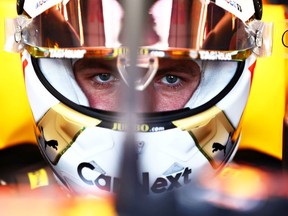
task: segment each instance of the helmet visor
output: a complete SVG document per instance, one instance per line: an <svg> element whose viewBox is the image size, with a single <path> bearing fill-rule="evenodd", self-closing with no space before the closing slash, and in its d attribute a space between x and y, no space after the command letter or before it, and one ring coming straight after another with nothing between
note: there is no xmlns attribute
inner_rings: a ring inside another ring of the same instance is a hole
<svg viewBox="0 0 288 216"><path fill-rule="evenodd" d="M249 51L255 47L255 41L251 34L242 21L235 16L213 3L199 0L150 0L147 8L146 17L144 18L142 38L139 38L141 46L140 53L154 52L154 55L169 56L184 56L195 59L199 58L202 59L244 60L251 52ZM29 25L22 32L24 43L29 52L35 57L77 58L88 57L107 57L116 56L126 52L126 46L125 39L123 35L124 29L129 29L129 26L125 26L125 11L121 0L68 0L54 6L32 19ZM161 53L155 51L161 51Z"/></svg>

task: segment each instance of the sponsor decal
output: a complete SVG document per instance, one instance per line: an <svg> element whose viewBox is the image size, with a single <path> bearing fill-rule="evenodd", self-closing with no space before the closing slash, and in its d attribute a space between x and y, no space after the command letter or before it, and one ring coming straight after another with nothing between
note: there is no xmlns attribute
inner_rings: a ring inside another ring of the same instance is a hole
<svg viewBox="0 0 288 216"><path fill-rule="evenodd" d="M225 0L225 1L240 12L242 12L242 8L241 5L236 2L237 1L231 0Z"/></svg>
<svg viewBox="0 0 288 216"><path fill-rule="evenodd" d="M40 143L44 143L44 147L46 151L47 146L56 150L57 152L58 148L58 141L53 139L49 140L46 140L45 137L43 127L40 127L41 132L42 136L39 138L43 140L44 141Z"/></svg>
<svg viewBox="0 0 288 216"><path fill-rule="evenodd" d="M232 60L232 55L233 53L231 52L225 53L218 51L199 51L200 57L200 59L205 60Z"/></svg>
<svg viewBox="0 0 288 216"><path fill-rule="evenodd" d="M172 190L180 188L187 184L191 182L191 176L190 178L192 172L191 168L187 167L186 168L176 173L156 178L153 182L150 181L150 177L149 172L143 172L141 178L142 176L142 182L139 186L145 194L159 194L172 191ZM120 186L121 182L121 178L111 176L104 173L100 173L97 177L92 179L85 175L85 169L88 170L97 172L97 167L95 167L93 163L84 162L79 164L77 169L78 175L83 182L88 185L94 186L98 189L115 193L117 192Z"/></svg>
<svg viewBox="0 0 288 216"><path fill-rule="evenodd" d="M127 130L127 125L122 123L116 122L115 122L112 127L112 130L119 131L123 131ZM149 125L147 124L137 124L136 127L136 131L144 132L148 132L150 129Z"/></svg>
<svg viewBox="0 0 288 216"><path fill-rule="evenodd" d="M33 18L40 14L46 10L62 2L62 0L25 0L24 6L24 10Z"/></svg>
<svg viewBox="0 0 288 216"><path fill-rule="evenodd" d="M134 131L141 132L158 132L163 131L172 127L168 124L164 126L153 125L147 124L137 124L136 126L136 130ZM115 122L112 125L111 129L117 131L126 131L127 129L127 125L125 123Z"/></svg>
<svg viewBox="0 0 288 216"><path fill-rule="evenodd" d="M228 11L233 14L244 22L251 18L255 12L255 10L253 0L215 0L216 5L217 5Z"/></svg>
<svg viewBox="0 0 288 216"><path fill-rule="evenodd" d="M44 4L50 0L40 0L36 2L35 9L37 9Z"/></svg>
<svg viewBox="0 0 288 216"><path fill-rule="evenodd" d="M45 54L45 56L50 56L52 58L83 58L86 52L86 50L74 50L66 49L62 49L56 50L58 49L54 49L47 51Z"/></svg>

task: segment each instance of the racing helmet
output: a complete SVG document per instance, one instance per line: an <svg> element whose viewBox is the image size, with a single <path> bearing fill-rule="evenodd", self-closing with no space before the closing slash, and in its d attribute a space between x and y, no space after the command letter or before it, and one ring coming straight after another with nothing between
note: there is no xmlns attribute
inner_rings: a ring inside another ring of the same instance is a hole
<svg viewBox="0 0 288 216"><path fill-rule="evenodd" d="M40 150L61 183L72 192L78 194L89 194L116 193L120 184L125 184L121 180L120 166L126 142L129 124L133 124L134 143L139 167L139 178L140 186L146 194L163 194L177 189L189 184L198 171L205 168L215 174L232 159L237 149L241 135L241 120L249 94L255 64L256 56L268 52L263 41L265 26L261 21L262 3L256 0L147 0L139 15L127 7L134 1L110 0L18 0L17 7L19 15L15 21L14 45L21 53L28 98L35 121L35 128ZM125 97L134 91L133 98ZM131 38L137 39L137 43L131 43ZM126 120L133 115L133 121ZM131 13L136 19L131 21ZM141 14L143 19L137 20Z"/></svg>

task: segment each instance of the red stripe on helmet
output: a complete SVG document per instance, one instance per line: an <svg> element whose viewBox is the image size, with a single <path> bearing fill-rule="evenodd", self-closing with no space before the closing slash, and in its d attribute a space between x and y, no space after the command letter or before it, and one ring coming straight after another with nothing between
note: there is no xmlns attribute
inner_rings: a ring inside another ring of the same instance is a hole
<svg viewBox="0 0 288 216"><path fill-rule="evenodd" d="M251 74L251 82L252 84L254 73L254 72L256 65L256 61L254 61L248 68Z"/></svg>
<svg viewBox="0 0 288 216"><path fill-rule="evenodd" d="M25 69L28 64L28 62L25 58L22 63L23 74L25 78Z"/></svg>

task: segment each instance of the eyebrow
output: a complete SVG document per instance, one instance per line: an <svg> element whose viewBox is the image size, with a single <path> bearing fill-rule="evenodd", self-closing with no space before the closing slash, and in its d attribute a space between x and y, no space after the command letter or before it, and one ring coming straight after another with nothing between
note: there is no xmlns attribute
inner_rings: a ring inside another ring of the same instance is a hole
<svg viewBox="0 0 288 216"><path fill-rule="evenodd" d="M73 67L74 72L76 72L83 69L92 68L103 68L109 70L117 70L116 63L116 61L114 60L92 59L84 59L75 63Z"/></svg>
<svg viewBox="0 0 288 216"><path fill-rule="evenodd" d="M197 73L201 71L200 70L197 66L199 65L198 64L192 60L168 59L160 59L159 64L159 66L157 72L158 75L162 75L166 73L174 71L175 72L188 72L192 74L199 74ZM118 62L114 59L82 59L74 64L73 69L73 71L77 73L83 69L92 68L100 68L108 70L112 72L118 72L116 62Z"/></svg>
<svg viewBox="0 0 288 216"><path fill-rule="evenodd" d="M197 63L191 60L167 60L169 59L162 61L162 64L160 60L159 64L158 73L162 74L173 70L174 71L186 71L191 73L200 72L200 69Z"/></svg>

